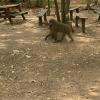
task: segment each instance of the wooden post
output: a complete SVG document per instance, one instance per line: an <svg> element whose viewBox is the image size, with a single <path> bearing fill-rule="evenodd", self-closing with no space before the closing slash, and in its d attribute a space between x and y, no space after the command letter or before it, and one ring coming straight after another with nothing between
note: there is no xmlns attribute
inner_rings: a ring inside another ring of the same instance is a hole
<svg viewBox="0 0 100 100"><path fill-rule="evenodd" d="M9 22L11 23L9 24L13 24L13 20L12 22L11 18L10 14L9 16L10 12L8 7L5 11L5 18L8 18Z"/></svg>
<svg viewBox="0 0 100 100"><path fill-rule="evenodd" d="M48 22L47 21L47 16L45 12L44 17L44 21Z"/></svg>
<svg viewBox="0 0 100 100"><path fill-rule="evenodd" d="M76 17L76 21L75 26L78 27L78 21L79 19L77 15Z"/></svg>
<svg viewBox="0 0 100 100"><path fill-rule="evenodd" d="M39 25L42 25L42 16L40 16L39 19Z"/></svg>
<svg viewBox="0 0 100 100"><path fill-rule="evenodd" d="M100 16L99 14L98 20L100 20Z"/></svg>
<svg viewBox="0 0 100 100"><path fill-rule="evenodd" d="M79 13L79 8L76 8L76 13Z"/></svg>
<svg viewBox="0 0 100 100"><path fill-rule="evenodd" d="M18 8L20 13L22 10L21 9L21 5L19 3ZM23 20L26 20L24 15L22 13L21 17L22 15Z"/></svg>
<svg viewBox="0 0 100 100"><path fill-rule="evenodd" d="M70 20L73 20L73 10L70 10Z"/></svg>
<svg viewBox="0 0 100 100"><path fill-rule="evenodd" d="M85 33L85 19L86 18L82 19L82 32Z"/></svg>

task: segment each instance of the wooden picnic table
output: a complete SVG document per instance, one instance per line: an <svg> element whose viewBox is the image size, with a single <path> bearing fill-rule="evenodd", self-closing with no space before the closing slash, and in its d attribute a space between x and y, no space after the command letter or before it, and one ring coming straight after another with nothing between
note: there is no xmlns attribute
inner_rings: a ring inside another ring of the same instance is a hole
<svg viewBox="0 0 100 100"><path fill-rule="evenodd" d="M79 13L79 8L81 7L77 6L79 7L70 7L69 11L70 15L70 20L73 20L73 12L76 11L76 13Z"/></svg>
<svg viewBox="0 0 100 100"><path fill-rule="evenodd" d="M1 10L0 17L1 18L6 18L4 19L8 18L9 21L12 25L13 22L11 18L15 18L15 17L17 14L22 16L23 20L25 20L25 15L24 17L25 12L22 12L20 4L13 4L11 5L4 5L0 6L0 12ZM19 12L14 12L14 9L17 9L18 11ZM2 13L3 11L3 15ZM12 13L13 11L13 15ZM26 13L27 13L27 12L26 11Z"/></svg>

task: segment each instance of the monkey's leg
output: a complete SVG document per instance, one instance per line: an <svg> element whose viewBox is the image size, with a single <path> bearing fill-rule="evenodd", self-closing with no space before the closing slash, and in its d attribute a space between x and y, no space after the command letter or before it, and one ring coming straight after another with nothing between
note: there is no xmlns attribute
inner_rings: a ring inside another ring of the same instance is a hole
<svg viewBox="0 0 100 100"><path fill-rule="evenodd" d="M57 33L53 34L53 35L55 42L53 43L59 42L58 37L58 33Z"/></svg>
<svg viewBox="0 0 100 100"><path fill-rule="evenodd" d="M52 35L50 34L48 34L45 38L46 41L48 37Z"/></svg>
<svg viewBox="0 0 100 100"><path fill-rule="evenodd" d="M65 36L65 34L64 32L61 38L60 42L62 42Z"/></svg>
<svg viewBox="0 0 100 100"><path fill-rule="evenodd" d="M72 32L76 32L75 31L72 26L71 24L71 28Z"/></svg>
<svg viewBox="0 0 100 100"><path fill-rule="evenodd" d="M72 43L74 40L75 39L73 39L71 34L68 34L68 36L71 40Z"/></svg>

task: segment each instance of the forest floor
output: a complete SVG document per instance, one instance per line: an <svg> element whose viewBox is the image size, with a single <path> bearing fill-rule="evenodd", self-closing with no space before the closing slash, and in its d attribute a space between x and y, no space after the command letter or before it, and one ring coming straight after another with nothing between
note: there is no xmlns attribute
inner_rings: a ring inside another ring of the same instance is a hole
<svg viewBox="0 0 100 100"><path fill-rule="evenodd" d="M14 19L14 25L10 25L8 21L3 21L3 19L0 19L0 100L100 100L100 24L98 21L97 23L98 16L92 11L82 11L81 13L87 16L88 16L88 18L86 22L86 33L81 33L81 28L76 28L73 23L73 25L75 32L73 33L74 41L75 42L71 43L65 39L64 40L63 42L59 43L55 43L50 39L49 38L46 42L44 39L46 35L47 35L49 31L47 26L43 25L42 27L38 26L38 19L30 9L29 13L26 17L27 21L22 23L22 19L18 18ZM52 17L48 17L48 19L50 18Z"/></svg>

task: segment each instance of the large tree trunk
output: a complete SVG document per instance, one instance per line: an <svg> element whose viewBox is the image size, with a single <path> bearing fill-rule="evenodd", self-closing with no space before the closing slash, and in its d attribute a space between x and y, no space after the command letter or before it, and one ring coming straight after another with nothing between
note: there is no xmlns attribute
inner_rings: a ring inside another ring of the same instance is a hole
<svg viewBox="0 0 100 100"><path fill-rule="evenodd" d="M99 0L94 0L95 5L97 5Z"/></svg>
<svg viewBox="0 0 100 100"><path fill-rule="evenodd" d="M61 15L62 23L66 23L67 20L69 20L68 14L69 10L68 12L70 4L70 0L61 0ZM67 18L66 16L67 14Z"/></svg>
<svg viewBox="0 0 100 100"><path fill-rule="evenodd" d="M69 11L68 11L70 7L70 0L65 0L66 6L66 13L67 15Z"/></svg>
<svg viewBox="0 0 100 100"><path fill-rule="evenodd" d="M56 17L57 15L57 19L60 23L60 18L59 9L58 5L57 0L54 0L55 5Z"/></svg>
<svg viewBox="0 0 100 100"><path fill-rule="evenodd" d="M50 0L48 0L48 14L50 17Z"/></svg>
<svg viewBox="0 0 100 100"><path fill-rule="evenodd" d="M65 7L65 0L61 0L61 17L62 23L65 23L66 16Z"/></svg>

